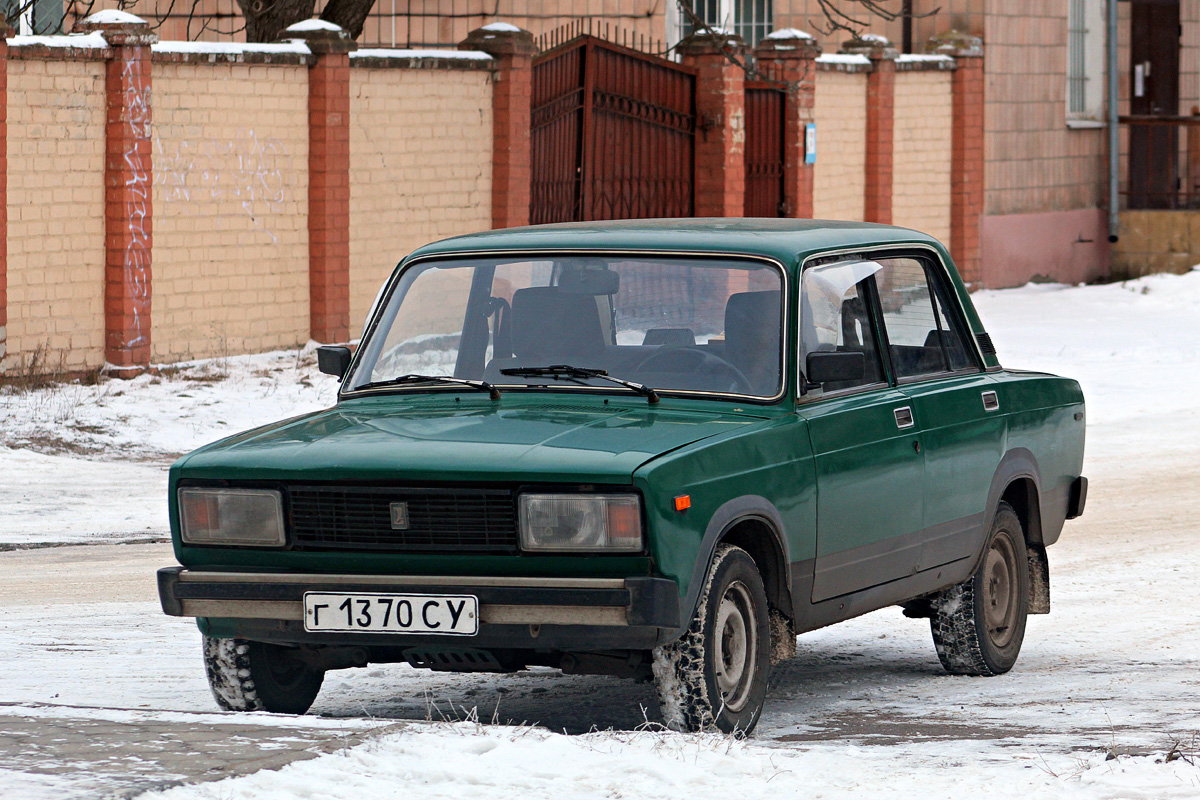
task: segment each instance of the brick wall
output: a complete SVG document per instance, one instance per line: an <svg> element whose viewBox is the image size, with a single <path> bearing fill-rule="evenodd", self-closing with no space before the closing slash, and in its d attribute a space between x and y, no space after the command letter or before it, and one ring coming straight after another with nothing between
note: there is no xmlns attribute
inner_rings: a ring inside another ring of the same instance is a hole
<svg viewBox="0 0 1200 800"><path fill-rule="evenodd" d="M814 218L821 219L863 220L864 206L865 131L866 111L866 74L824 68L823 64L816 75L815 115L818 134L818 157L815 165Z"/></svg>
<svg viewBox="0 0 1200 800"><path fill-rule="evenodd" d="M292 347L308 340L307 127L307 66L297 65L158 63L154 64L154 268L155 296L153 350L156 362Z"/></svg>
<svg viewBox="0 0 1200 800"><path fill-rule="evenodd" d="M104 241L105 67L103 60L31 59L16 56L11 47L8 68L8 342L5 369L26 361L42 349L51 366L77 370L96 368L104 363L104 301L105 245Z"/></svg>
<svg viewBox="0 0 1200 800"><path fill-rule="evenodd" d="M894 156L893 167L893 224L918 229L950 244L950 159L952 123L951 71L908 71L902 70L897 73L895 93Z"/></svg>
<svg viewBox="0 0 1200 800"><path fill-rule="evenodd" d="M356 338L379 287L401 258L423 243L454 235L491 228L492 144L491 72L479 69L437 69L357 68L351 69L351 108L350 333Z"/></svg>

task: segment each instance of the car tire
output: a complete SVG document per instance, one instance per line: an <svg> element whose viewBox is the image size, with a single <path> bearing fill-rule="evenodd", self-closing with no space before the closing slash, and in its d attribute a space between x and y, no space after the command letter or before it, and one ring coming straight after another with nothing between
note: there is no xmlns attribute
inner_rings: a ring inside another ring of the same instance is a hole
<svg viewBox="0 0 1200 800"><path fill-rule="evenodd" d="M672 729L693 732L715 730L740 736L748 735L758 722L766 694L771 661L771 626L764 584L753 559L742 549L726 545L717 549L698 603L696 613L686 633L678 641L654 650L653 673L666 725Z"/></svg>
<svg viewBox="0 0 1200 800"><path fill-rule="evenodd" d="M203 636L204 663L210 688L218 705L227 711L262 711L302 715L310 708L322 685L324 672L313 668L295 656L295 649L260 642Z"/></svg>
<svg viewBox="0 0 1200 800"><path fill-rule="evenodd" d="M1001 501L994 519L980 566L970 578L931 597L931 631L939 658L947 673L958 675L993 676L1008 672L1016 662L1025 633L1029 602L1030 582L1027 551L1022 524L1011 506Z"/></svg>

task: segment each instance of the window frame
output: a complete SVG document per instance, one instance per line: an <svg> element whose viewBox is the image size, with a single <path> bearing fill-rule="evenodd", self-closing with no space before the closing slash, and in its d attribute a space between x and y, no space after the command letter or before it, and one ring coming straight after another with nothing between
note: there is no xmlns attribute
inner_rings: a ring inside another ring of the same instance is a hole
<svg viewBox="0 0 1200 800"><path fill-rule="evenodd" d="M693 0L692 6L697 15L704 19L704 14L696 6L716 5L717 19L712 21L706 20L711 27L723 29L740 36L743 29L759 27L763 27L763 36L756 41L743 37L747 47L752 48L763 38L774 30L775 10L773 0L766 0L764 6L767 12L767 19L748 22L738 22L738 11L748 6L753 10L754 0ZM688 35L688 21L679 6L672 2L669 6L666 20L668 45L673 48Z"/></svg>
<svg viewBox="0 0 1200 800"><path fill-rule="evenodd" d="M840 397L888 388L894 385L894 378L891 368L890 358L885 352L886 340L882 337L881 319L878 314L879 302L876 284L872 276L864 280L867 284L866 294L862 299L866 305L867 314L881 369L883 380L828 392L823 390L819 396L810 396L810 392L806 390L807 380L805 373L806 360L802 345L801 314L803 307L800 295L804 292L803 270L837 265L838 261L834 261L827 264L811 265L805 264L802 268L797 283L798 289L795 339L795 353L797 365L796 381L801 400L809 402ZM847 262L855 260L852 256L841 260Z"/></svg>
<svg viewBox="0 0 1200 800"><path fill-rule="evenodd" d="M960 330L968 333L963 343L972 367L902 378L897 375L892 358L874 275L869 284L869 313L884 369L886 383L878 382L814 396L804 391L803 359L800 352L799 312L795 322L796 399L798 404L805 404L888 388L897 388L913 384L988 371L976 338L955 291L946 262L940 251L930 245L913 243L905 245L892 244L844 248L816 253L803 259L797 279L798 293L802 291L804 270L854 258L877 261L899 258L911 258L921 262L933 293L943 292L947 302L946 314ZM801 304L797 294L797 308Z"/></svg>
<svg viewBox="0 0 1200 800"><path fill-rule="evenodd" d="M1065 114L1068 127L1087 128L1104 124L1107 23L1104 0L1069 0L1067 11L1067 28L1065 86Z"/></svg>

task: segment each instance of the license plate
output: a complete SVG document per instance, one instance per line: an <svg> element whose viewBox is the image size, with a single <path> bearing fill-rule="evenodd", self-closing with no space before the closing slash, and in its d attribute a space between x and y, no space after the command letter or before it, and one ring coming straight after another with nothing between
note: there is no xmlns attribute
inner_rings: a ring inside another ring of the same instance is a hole
<svg viewBox="0 0 1200 800"><path fill-rule="evenodd" d="M478 599L468 595L353 594L308 592L304 594L305 631L321 632L419 633L441 635L475 635L478 631Z"/></svg>

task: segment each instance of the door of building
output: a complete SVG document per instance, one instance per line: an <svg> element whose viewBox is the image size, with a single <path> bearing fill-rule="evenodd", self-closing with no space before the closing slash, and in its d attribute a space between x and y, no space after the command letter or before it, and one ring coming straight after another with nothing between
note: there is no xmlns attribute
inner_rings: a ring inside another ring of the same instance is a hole
<svg viewBox="0 0 1200 800"><path fill-rule="evenodd" d="M1180 114L1179 99L1180 9L1179 0L1131 0L1130 113L1135 116L1175 116ZM1170 208L1175 206L1178 193L1180 172L1177 131L1174 127L1165 125L1131 125L1129 129L1129 174L1128 203L1130 208Z"/></svg>

